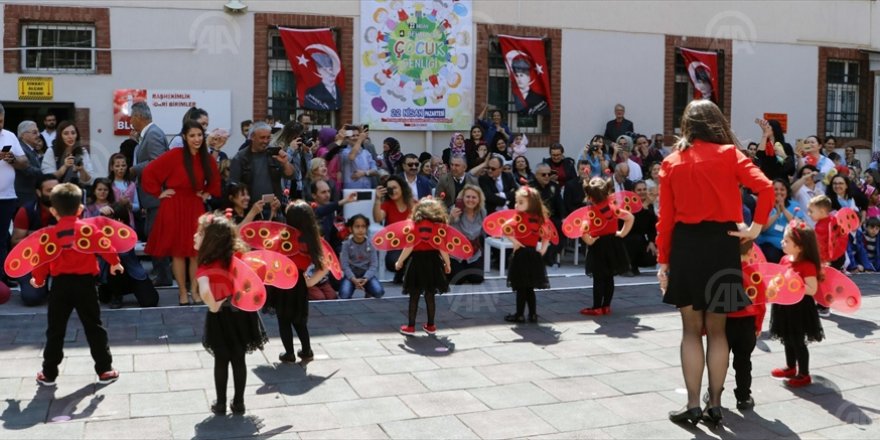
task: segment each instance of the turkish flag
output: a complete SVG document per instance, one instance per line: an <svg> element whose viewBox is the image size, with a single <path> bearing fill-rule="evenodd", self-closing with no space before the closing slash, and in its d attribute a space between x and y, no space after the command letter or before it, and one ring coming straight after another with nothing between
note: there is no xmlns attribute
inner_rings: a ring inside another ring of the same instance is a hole
<svg viewBox="0 0 880 440"><path fill-rule="evenodd" d="M544 40L540 38L518 37L499 34L498 38L505 64L509 74L517 112L522 114L535 115L548 115L552 107L550 91L550 71L546 60Z"/></svg>
<svg viewBox="0 0 880 440"><path fill-rule="evenodd" d="M297 96L300 107L315 110L339 110L342 105L342 95L344 87L344 73L331 30L327 28L321 29L293 29L279 27L280 36L296 80L297 90Z"/></svg>
<svg viewBox="0 0 880 440"><path fill-rule="evenodd" d="M708 99L716 103L718 102L718 83L717 52L706 52L680 48L681 53L690 79L694 87L694 99Z"/></svg>

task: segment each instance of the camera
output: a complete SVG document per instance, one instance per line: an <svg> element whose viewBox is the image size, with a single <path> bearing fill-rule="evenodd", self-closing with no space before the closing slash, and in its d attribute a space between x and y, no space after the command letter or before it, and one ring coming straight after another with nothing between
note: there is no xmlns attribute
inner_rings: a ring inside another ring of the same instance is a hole
<svg viewBox="0 0 880 440"><path fill-rule="evenodd" d="M75 160L75 166L77 166L78 167L83 165L83 158L81 157L76 157Z"/></svg>

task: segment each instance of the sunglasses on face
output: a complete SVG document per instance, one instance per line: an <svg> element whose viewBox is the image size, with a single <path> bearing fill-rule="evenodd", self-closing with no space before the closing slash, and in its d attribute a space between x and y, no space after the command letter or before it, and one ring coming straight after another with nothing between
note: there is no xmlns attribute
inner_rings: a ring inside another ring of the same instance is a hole
<svg viewBox="0 0 880 440"><path fill-rule="evenodd" d="M544 177L549 176L549 173L538 173L537 176Z"/></svg>
<svg viewBox="0 0 880 440"><path fill-rule="evenodd" d="M407 163L406 166L411 168L415 168L419 166L419 164L417 163Z"/></svg>

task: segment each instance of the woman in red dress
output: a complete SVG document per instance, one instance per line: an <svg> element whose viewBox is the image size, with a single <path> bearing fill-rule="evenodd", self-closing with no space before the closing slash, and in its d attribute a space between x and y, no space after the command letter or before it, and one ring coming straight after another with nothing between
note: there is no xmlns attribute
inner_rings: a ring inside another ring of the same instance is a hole
<svg viewBox="0 0 880 440"><path fill-rule="evenodd" d="M189 301L186 289L186 264L189 259L189 280L195 280L197 251L193 247L193 237L198 227L198 219L205 211L204 201L210 196L220 197L221 188L219 171L206 146L203 127L194 121L186 121L182 128L184 148L170 150L151 162L144 170L142 180L143 190L161 200L155 223L146 243L145 254L158 257L172 257L172 271L179 288L179 305L188 305ZM192 299L195 304L202 303L195 283L192 284Z"/></svg>

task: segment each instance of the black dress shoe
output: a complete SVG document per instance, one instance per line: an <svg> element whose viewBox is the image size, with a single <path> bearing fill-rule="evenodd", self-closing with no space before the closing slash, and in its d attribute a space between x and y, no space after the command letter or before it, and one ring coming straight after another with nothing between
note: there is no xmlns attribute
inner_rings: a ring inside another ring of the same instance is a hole
<svg viewBox="0 0 880 440"><path fill-rule="evenodd" d="M233 414L244 414L245 412L245 406L243 402L239 402L239 403L234 402L230 404L230 409Z"/></svg>
<svg viewBox="0 0 880 440"><path fill-rule="evenodd" d="M746 410L750 410L754 408L755 404L755 403L752 397L750 397L744 400L738 400L736 405L737 409L742 411Z"/></svg>
<svg viewBox="0 0 880 440"><path fill-rule="evenodd" d="M295 363L296 361L296 357L294 354L285 352L279 355L279 360L286 363Z"/></svg>
<svg viewBox="0 0 880 440"><path fill-rule="evenodd" d="M297 352L297 354L302 361L305 362L309 362L313 360L314 360L314 355L312 351L310 351L307 353L302 350L301 350Z"/></svg>
<svg viewBox="0 0 880 440"><path fill-rule="evenodd" d="M526 321L525 320L524 316L520 315L513 314L509 314L504 317L504 321L510 322L519 323L523 323Z"/></svg>
<svg viewBox="0 0 880 440"><path fill-rule="evenodd" d="M529 314L528 321L531 323L537 323L538 319L538 315L536 314L531 314L530 316Z"/></svg>
<svg viewBox="0 0 880 440"><path fill-rule="evenodd" d="M693 408L689 408L678 411L673 411L669 413L669 418L672 422L677 423L683 423L687 422L693 425L697 425L700 420L702 416L702 411L698 406Z"/></svg>
<svg viewBox="0 0 880 440"><path fill-rule="evenodd" d="M704 423L714 429L721 425L723 416L722 417L721 407L707 407L702 413L702 419Z"/></svg>
<svg viewBox="0 0 880 440"><path fill-rule="evenodd" d="M215 401L210 407L212 412L217 415L225 415L226 413L225 401Z"/></svg>

